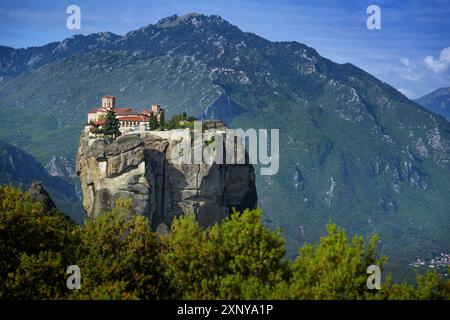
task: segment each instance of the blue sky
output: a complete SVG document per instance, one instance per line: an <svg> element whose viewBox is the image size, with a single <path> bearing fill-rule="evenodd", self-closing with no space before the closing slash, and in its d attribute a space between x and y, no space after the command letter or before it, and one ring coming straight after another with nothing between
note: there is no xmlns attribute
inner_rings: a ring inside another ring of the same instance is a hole
<svg viewBox="0 0 450 320"><path fill-rule="evenodd" d="M388 1L362 0L333 1L319 0L280 0L276 1L256 0L164 0L158 1L128 0L124 1L102 0L93 1L17 0L6 3L2 0L0 4L0 44L15 47L39 46L54 41L58 41L78 33L86 34L102 31L109 31L122 35L131 30L156 22L162 18L176 13L180 15L191 12L219 15L244 31L253 32L270 40L294 40L312 46L322 55L338 63L351 62L398 89L411 98L415 98L443 86L450 86L450 0L392 0ZM74 3L81 7L81 30L67 30L66 25L66 7ZM373 3L381 8L381 30L370 30L366 28L367 7Z"/></svg>

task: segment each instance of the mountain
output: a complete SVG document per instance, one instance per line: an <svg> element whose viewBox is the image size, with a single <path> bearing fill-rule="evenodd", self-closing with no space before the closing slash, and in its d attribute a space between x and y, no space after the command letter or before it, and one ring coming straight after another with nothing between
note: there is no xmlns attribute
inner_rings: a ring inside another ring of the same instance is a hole
<svg viewBox="0 0 450 320"><path fill-rule="evenodd" d="M75 157L80 132L86 122L86 111L99 105L100 95L111 94L117 97L119 106L142 107L156 101L164 106L169 115L182 112L203 118L220 117L231 126L243 128L280 128L280 170L276 176L256 176L259 203L265 213L265 221L270 226L279 226L284 230L289 256L293 256L298 245L306 241L316 241L324 234L326 222L332 220L352 233L368 235L378 233L381 240L380 250L391 257L390 269L398 278L410 274L409 264L417 258L448 250L450 217L450 124L443 118L428 111L390 86L350 63L337 64L321 56L312 48L298 42L272 42L251 33L243 32L219 16L190 15L172 16L122 36L105 37L101 34L74 37L53 45L62 52L57 56L52 52L40 67L6 68L0 75L5 79L0 86L0 113L7 116L0 129L0 138L23 148L68 181L73 181ZM9 49L22 58L21 66L28 65L36 56L25 49ZM15 65L7 56L1 56L2 65Z"/></svg>
<svg viewBox="0 0 450 320"><path fill-rule="evenodd" d="M69 214L74 219L77 221L82 221L80 206L73 207L73 203L76 202L75 187L59 177L51 176L35 158L29 154L10 144L0 141L0 184L6 184L21 185L25 191L36 181L40 181L49 190L59 209Z"/></svg>
<svg viewBox="0 0 450 320"><path fill-rule="evenodd" d="M15 49L10 47L0 46L0 82L14 77L21 74L38 68L42 66L71 56L75 54L95 48L101 48L110 41L120 38L120 36L107 32L93 34L86 36L77 35L60 42L53 42L41 47L31 47L24 49Z"/></svg>
<svg viewBox="0 0 450 320"><path fill-rule="evenodd" d="M429 110L433 112L441 115L445 117L450 122L450 87L445 87L436 90L414 101L423 106Z"/></svg>

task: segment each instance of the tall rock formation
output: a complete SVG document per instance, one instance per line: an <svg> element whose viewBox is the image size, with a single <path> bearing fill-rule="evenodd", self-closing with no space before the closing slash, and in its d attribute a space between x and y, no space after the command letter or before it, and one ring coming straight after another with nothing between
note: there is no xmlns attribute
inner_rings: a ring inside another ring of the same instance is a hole
<svg viewBox="0 0 450 320"><path fill-rule="evenodd" d="M239 210L256 207L257 200L253 165L245 164L175 164L171 159L172 150L179 140L171 138L170 131L152 133L128 134L120 137L113 141L94 137L85 131L81 135L77 158L77 173L80 177L83 195L83 205L89 217L94 217L113 207L117 198L131 198L133 202L132 210L136 213L148 216L155 230L161 223L169 226L174 217L188 211L194 212L201 225L209 226L229 215L233 207Z"/></svg>
<svg viewBox="0 0 450 320"><path fill-rule="evenodd" d="M36 181L38 182L33 182L28 190L28 191L30 195L30 201L33 202L39 202L42 206L44 212L50 212L55 209L56 209L56 206L51 198L49 194L40 181Z"/></svg>

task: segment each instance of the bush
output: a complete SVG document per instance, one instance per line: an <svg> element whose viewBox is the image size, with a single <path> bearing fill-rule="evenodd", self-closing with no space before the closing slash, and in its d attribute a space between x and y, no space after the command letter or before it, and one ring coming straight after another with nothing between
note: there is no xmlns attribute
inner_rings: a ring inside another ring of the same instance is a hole
<svg viewBox="0 0 450 320"><path fill-rule="evenodd" d="M141 215L129 215L131 204L130 200L121 199L116 202L116 207L111 211L103 214L98 218L86 220L85 225L77 228L77 235L80 240L77 253L76 264L80 267L83 281L83 290L75 290L74 294L80 294L80 298L88 292L92 292L92 297L100 297L109 292L111 297L115 297L128 298L153 299L159 297L158 284L161 278L158 274L159 265L158 258L158 247L155 234L151 231L148 219Z"/></svg>
<svg viewBox="0 0 450 320"><path fill-rule="evenodd" d="M41 203L30 203L29 194L11 186L0 186L0 251L2 257L0 261L0 299L9 299L23 298L32 299L44 299L57 298L63 296L62 283L65 287L65 279L61 276L65 271L65 266L69 265L70 258L77 244L77 240L72 231L75 225L69 218L56 211L44 212Z"/></svg>
<svg viewBox="0 0 450 320"><path fill-rule="evenodd" d="M327 233L316 245L306 244L300 249L298 257L292 262L285 259L284 241L279 230L272 231L262 225L261 210L246 210L242 213L235 212L228 218L209 228L202 228L192 214L187 214L174 220L169 234L157 236L150 228L150 222L143 216L130 214L131 202L125 199L118 200L114 209L94 219L87 220L83 226L77 226L61 213L56 211L44 212L40 203L31 203L28 194L10 186L0 186L0 251L2 255L0 262L0 299L227 299L450 299L450 282L431 272L417 276L417 286L403 283L392 284L389 275L385 278L380 290L367 290L367 265L376 264L382 268L386 261L385 257L378 258L376 254L376 235L367 242L359 235L349 239L344 231L329 223ZM81 290L69 290L66 286L67 275L66 270L69 265L79 265L81 272Z"/></svg>
<svg viewBox="0 0 450 320"><path fill-rule="evenodd" d="M281 279L285 271L286 264L284 260L284 241L279 232L270 231L262 226L261 217L261 210L247 210L240 214L235 212L232 216L221 223L207 229L200 227L193 214L183 216L173 222L171 231L164 241L164 249L162 253L162 259L166 274L176 298L201 299L225 299L256 298L256 292L276 283Z"/></svg>

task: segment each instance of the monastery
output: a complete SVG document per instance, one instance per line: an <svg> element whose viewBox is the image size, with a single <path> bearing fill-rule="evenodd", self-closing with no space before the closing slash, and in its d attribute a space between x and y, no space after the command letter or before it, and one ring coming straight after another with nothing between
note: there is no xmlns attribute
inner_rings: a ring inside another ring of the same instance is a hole
<svg viewBox="0 0 450 320"><path fill-rule="evenodd" d="M153 104L150 108L145 108L141 111L137 111L130 108L116 108L116 98L110 95L102 96L102 102L101 107L92 109L88 113L88 123L91 128L100 128L104 123L107 111L112 109L116 114L116 118L118 119L121 133L124 133L132 131L136 131L149 130L149 125L150 115L152 114L156 117L158 124L160 123L162 114L164 113L164 109L157 104Z"/></svg>

